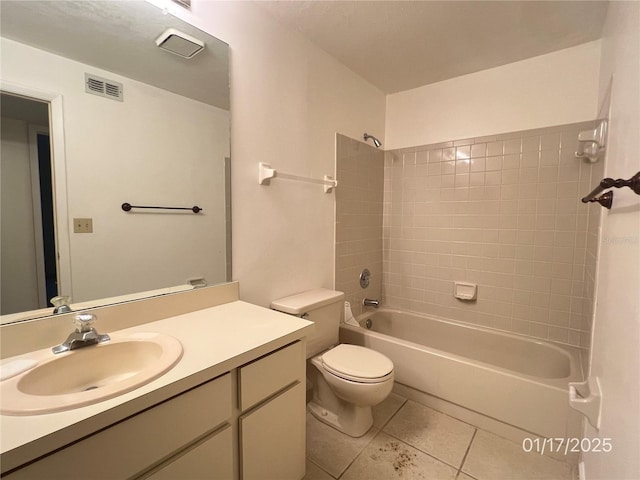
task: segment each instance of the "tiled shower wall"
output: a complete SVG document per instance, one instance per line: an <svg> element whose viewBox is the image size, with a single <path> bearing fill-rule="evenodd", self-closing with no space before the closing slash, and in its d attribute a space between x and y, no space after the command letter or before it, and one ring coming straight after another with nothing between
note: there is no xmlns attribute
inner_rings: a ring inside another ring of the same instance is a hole
<svg viewBox="0 0 640 480"><path fill-rule="evenodd" d="M358 315L361 311L363 298L380 299L382 280L382 239L384 152L366 144L337 134L337 175L338 187L336 191L336 242L335 265L335 289L345 292L347 301L351 303L353 314ZM365 289L360 288L359 275L365 267L371 271L370 285Z"/></svg>
<svg viewBox="0 0 640 480"><path fill-rule="evenodd" d="M603 160L593 164L575 158L578 131L594 128L593 122L588 122L415 147L386 152L384 173L383 258L383 301L387 305L586 348L590 338L600 205L582 204L580 198L590 192L603 176ZM478 283L478 299L472 302L457 300L453 295L455 280ZM357 263L357 244L342 245L341 252L350 257L349 268ZM369 235L361 240L368 250L373 249L375 227L371 226ZM360 162L354 159L349 171L358 173ZM344 231L342 241L359 236L351 230L348 237ZM369 204L358 200L359 211L369 208ZM367 216L367 224L375 225L375 219ZM343 196L357 195L348 190ZM350 226L358 223L351 217Z"/></svg>

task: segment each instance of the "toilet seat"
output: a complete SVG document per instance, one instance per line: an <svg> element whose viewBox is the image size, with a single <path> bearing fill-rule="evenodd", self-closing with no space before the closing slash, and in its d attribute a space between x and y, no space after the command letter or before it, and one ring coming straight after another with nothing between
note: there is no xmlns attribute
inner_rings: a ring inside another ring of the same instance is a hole
<svg viewBox="0 0 640 480"><path fill-rule="evenodd" d="M393 375L393 363L384 355L368 348L354 345L344 344L340 344L322 355L322 365L325 370L332 374L344 379L361 383L378 383L383 382Z"/></svg>

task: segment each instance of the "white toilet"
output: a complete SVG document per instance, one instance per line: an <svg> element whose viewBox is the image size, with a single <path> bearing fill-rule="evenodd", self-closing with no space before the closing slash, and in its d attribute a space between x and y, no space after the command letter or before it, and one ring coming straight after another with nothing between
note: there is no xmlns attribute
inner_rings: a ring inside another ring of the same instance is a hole
<svg viewBox="0 0 640 480"><path fill-rule="evenodd" d="M315 330L307 339L307 356L312 366L306 370L313 386L313 399L308 405L310 412L320 420L353 437L359 437L365 434L373 424L371 407L383 401L391 393L394 377L393 362L380 353L365 347L338 343L339 325L344 315L344 293L325 289L317 289L276 300L271 303L271 308L278 311L299 316L314 322Z"/></svg>

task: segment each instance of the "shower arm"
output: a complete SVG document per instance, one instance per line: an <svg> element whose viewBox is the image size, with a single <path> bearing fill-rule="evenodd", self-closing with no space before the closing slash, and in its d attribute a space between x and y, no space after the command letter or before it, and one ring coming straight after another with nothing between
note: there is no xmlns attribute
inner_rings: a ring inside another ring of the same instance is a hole
<svg viewBox="0 0 640 480"><path fill-rule="evenodd" d="M369 135L369 134L365 132L363 136L365 143L368 139L372 139L376 148L380 148L382 145L382 144L375 136Z"/></svg>

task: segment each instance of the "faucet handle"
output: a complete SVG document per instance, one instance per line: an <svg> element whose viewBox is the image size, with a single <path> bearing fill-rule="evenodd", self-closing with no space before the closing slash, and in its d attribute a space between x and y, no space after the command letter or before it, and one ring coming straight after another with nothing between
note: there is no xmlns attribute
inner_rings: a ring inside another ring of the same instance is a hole
<svg viewBox="0 0 640 480"><path fill-rule="evenodd" d="M59 314L71 312L72 310L69 304L71 299L69 296L63 296L57 296L50 299L51 304L55 307L53 311L54 314Z"/></svg>
<svg viewBox="0 0 640 480"><path fill-rule="evenodd" d="M56 296L51 298L50 300L51 304L55 307L68 306L71 297L62 295L60 296Z"/></svg>
<svg viewBox="0 0 640 480"><path fill-rule="evenodd" d="M97 318L97 316L93 314L87 313L80 313L75 316L74 321L76 328L79 333L87 332L91 329L94 322Z"/></svg>

